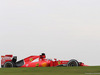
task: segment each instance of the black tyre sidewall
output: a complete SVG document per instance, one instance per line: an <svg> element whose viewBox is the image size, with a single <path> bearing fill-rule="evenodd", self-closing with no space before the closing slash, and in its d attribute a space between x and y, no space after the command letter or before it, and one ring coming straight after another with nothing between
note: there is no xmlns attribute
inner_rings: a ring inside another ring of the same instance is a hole
<svg viewBox="0 0 100 75"><path fill-rule="evenodd" d="M4 68L10 68L14 67L14 66L13 62L9 62L11 61L7 62L4 64ZM8 64L12 65L9 67L7 67L7 63Z"/></svg>
<svg viewBox="0 0 100 75"><path fill-rule="evenodd" d="M73 66L79 66L79 64L77 60L73 59L69 60L69 62L67 64L68 67L74 67L69 65L74 62L75 65Z"/></svg>

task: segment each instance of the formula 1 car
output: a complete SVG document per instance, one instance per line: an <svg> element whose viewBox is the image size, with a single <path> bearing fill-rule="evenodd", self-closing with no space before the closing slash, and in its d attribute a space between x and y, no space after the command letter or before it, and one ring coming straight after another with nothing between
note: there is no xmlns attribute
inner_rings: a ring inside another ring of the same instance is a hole
<svg viewBox="0 0 100 75"><path fill-rule="evenodd" d="M37 55L26 57L28 58L23 59L19 61L17 61L17 56L9 55L1 56L2 60L1 58L1 67L6 68L10 67L8 68L15 67L53 67L66 66L66 67L71 66L88 66L81 62L76 61L78 60L72 59L68 61L69 60L60 60L54 59L54 61L50 59L46 59L46 57L45 53L40 54L42 55L35 56Z"/></svg>

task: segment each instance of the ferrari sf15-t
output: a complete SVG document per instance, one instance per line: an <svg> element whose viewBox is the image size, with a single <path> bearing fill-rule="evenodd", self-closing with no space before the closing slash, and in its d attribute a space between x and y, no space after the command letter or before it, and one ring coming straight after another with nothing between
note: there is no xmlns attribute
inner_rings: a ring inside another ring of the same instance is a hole
<svg viewBox="0 0 100 75"><path fill-rule="evenodd" d="M46 56L45 53L40 54L42 55L36 55L30 56L26 58L19 61L17 61L17 56L9 55L1 56L1 67L5 68L12 67L53 67L66 66L64 67L73 66L88 66L84 64L85 63L79 62L78 61L74 59L68 60L61 60L53 59L55 60L47 59L46 60Z"/></svg>

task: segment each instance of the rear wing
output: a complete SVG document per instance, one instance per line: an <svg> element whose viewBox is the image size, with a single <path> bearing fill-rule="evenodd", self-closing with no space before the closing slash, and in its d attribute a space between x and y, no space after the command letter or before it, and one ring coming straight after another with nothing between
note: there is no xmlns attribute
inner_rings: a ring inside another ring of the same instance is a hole
<svg viewBox="0 0 100 75"><path fill-rule="evenodd" d="M4 55L6 56L1 56L1 67L4 67L2 66L6 63L4 62L11 61L12 61L13 55Z"/></svg>

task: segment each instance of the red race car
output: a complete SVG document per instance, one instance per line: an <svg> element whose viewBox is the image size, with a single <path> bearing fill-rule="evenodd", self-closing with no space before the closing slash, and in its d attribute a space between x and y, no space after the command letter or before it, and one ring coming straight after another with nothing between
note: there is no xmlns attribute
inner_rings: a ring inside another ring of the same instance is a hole
<svg viewBox="0 0 100 75"><path fill-rule="evenodd" d="M19 61L17 61L17 56L9 55L1 56L2 60L1 58L1 67L5 67L3 68L10 67L50 67L63 66L67 66L65 67L70 66L88 66L84 64L85 63L79 62L78 61L74 59L67 61L69 60L60 60L54 59L54 61L50 59L46 59L46 57L45 53L40 54L42 55L35 56L37 55L26 57L28 58L23 59Z"/></svg>

